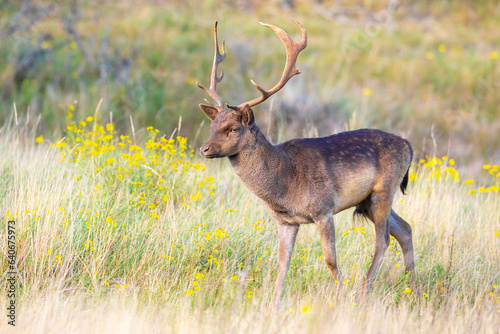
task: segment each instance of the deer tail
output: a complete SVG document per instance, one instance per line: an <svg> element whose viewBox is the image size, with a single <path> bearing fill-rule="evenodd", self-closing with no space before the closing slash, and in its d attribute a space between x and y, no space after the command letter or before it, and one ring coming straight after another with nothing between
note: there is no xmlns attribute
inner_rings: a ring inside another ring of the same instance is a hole
<svg viewBox="0 0 500 334"><path fill-rule="evenodd" d="M410 145L409 141L405 140L406 144L408 145L410 156L410 160L408 168L405 175L404 176L400 185L400 188L403 194L406 194L406 191L409 180L409 172L411 164L411 162L413 159L413 150L411 144Z"/></svg>
<svg viewBox="0 0 500 334"><path fill-rule="evenodd" d="M406 189L408 184L409 178L409 168L404 176L402 181L400 185L400 188L403 194L406 194Z"/></svg>

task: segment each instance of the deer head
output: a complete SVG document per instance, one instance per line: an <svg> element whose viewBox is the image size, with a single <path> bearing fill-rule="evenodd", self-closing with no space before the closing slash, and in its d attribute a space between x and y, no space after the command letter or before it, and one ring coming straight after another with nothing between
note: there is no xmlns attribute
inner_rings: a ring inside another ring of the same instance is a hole
<svg viewBox="0 0 500 334"><path fill-rule="evenodd" d="M228 103L225 108L222 100L216 92L216 86L222 79L224 75L223 71L217 77L217 67L225 58L225 45L223 40L222 45L222 53L219 48L217 34L217 22L215 23L214 30L215 53L211 77L210 86L208 89L202 86L197 82L198 87L202 88L217 103L213 104L206 100L207 104L200 104L199 107L211 121L211 135L200 149L200 153L207 158L211 158L230 157L236 155L247 145L251 142L251 138L255 135L255 120L253 112L251 108L261 103L285 86L289 79L295 75L300 73L295 67L295 65L298 55L307 45L307 36L304 27L296 21L292 20L300 27L302 34L302 41L296 44L289 35L281 29L272 25L261 23L262 25L270 28L276 33L286 47L286 64L281 79L274 87L269 90L265 90L252 80L252 84L259 90L261 96L254 99L235 106L228 105Z"/></svg>

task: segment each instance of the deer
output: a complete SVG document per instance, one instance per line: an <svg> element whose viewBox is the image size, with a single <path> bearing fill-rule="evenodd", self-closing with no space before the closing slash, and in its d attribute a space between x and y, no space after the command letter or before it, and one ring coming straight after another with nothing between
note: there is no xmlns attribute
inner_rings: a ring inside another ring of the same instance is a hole
<svg viewBox="0 0 500 334"><path fill-rule="evenodd" d="M216 103L214 104L205 99L206 104L198 104L200 108L211 121L209 137L199 150L204 158L210 159L227 157L234 171L246 187L258 197L272 217L276 220L278 232L277 273L270 308L275 314L279 310L285 282L297 234L302 224L316 224L319 231L324 260L340 291L343 284L336 257L334 215L339 212L354 207L354 215L363 217L373 222L375 229L375 249L372 261L356 298L359 303L366 299L389 244L391 235L399 242L404 256L405 271L414 278L414 252L411 226L391 208L398 186L404 195L410 178L409 170L413 157L413 150L409 141L393 134L374 129L363 129L339 133L321 138L294 139L277 145L272 145L257 126L252 108L266 100L285 86L289 79L301 72L295 67L298 54L307 47L307 36L305 28L298 22L291 19L301 30L302 40L298 44L283 30L270 24L260 23L274 31L286 48L286 62L281 79L273 88L266 90L251 80L256 89L260 92L260 96L238 105L224 104L215 88L223 78L224 72L217 73L217 67L226 57L224 39L220 50L217 35L217 21L214 27L215 51L209 89L197 83Z"/></svg>

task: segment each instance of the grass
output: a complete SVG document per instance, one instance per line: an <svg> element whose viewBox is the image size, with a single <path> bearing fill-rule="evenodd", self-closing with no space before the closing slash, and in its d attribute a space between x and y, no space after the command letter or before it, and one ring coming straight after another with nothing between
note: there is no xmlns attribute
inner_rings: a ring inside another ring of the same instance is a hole
<svg viewBox="0 0 500 334"><path fill-rule="evenodd" d="M219 20L219 35L226 39L228 56L222 66L227 74L218 88L224 101L235 105L258 94L248 80L252 78L265 87L273 86L282 71L283 48L271 31L260 26L259 20L280 26L297 38L297 29L288 19L295 16L306 28L309 35L308 47L299 58L298 67L303 74L293 79L284 91L256 112L261 124L269 128L273 139L305 136L303 122L313 124L321 135L327 135L348 123L357 127L374 127L390 131L397 129L406 135L424 155L432 150L431 132L441 142L451 143L437 147L439 156L452 153L469 172L480 167L478 160L492 163L499 158L500 146L490 137L500 130L498 111L498 43L500 39L497 16L500 7L496 1L476 2L420 1L412 5L400 3L396 10L389 9L387 0L361 1L355 6L350 1L324 1L323 8L299 0L294 11L284 11L277 8L279 2L256 2L250 11L242 10L232 2L189 1L164 4L80 1L80 18L72 20L81 39L82 49L63 28L71 6L60 3L47 18L38 22L32 29L20 32L5 40L0 55L0 88L2 92L0 121L5 121L16 102L20 117L41 117L37 132L55 139L62 135L63 129L59 120L65 116L67 106L74 103L77 115L83 115L103 97L102 110L111 111L117 128L124 132L130 130L129 120L132 115L139 129L153 124L167 132L172 132L180 115L184 118L181 135L193 137L204 117L196 106L207 96L195 86L196 79L207 86L212 60L212 29L214 20ZM15 74L19 61L35 50L51 50L39 57L25 70ZM0 10L0 26L8 24L18 8L8 1ZM89 64L83 49L99 64L103 52L109 66L107 75L103 77L100 67ZM128 71L118 65L130 60ZM109 46L103 51L103 41Z"/></svg>
<svg viewBox="0 0 500 334"><path fill-rule="evenodd" d="M499 141L494 139L499 130L498 55L500 5L495 1L418 1L411 5L401 3L394 12L385 1L323 1L323 8L300 0L293 11L278 10L278 2L255 1L250 11L232 3L194 0L166 4L80 1L80 18L73 20L83 48L62 28L71 8L62 2L34 26L3 39L0 54L0 189L0 215L4 221L16 220L17 275L17 330L26 333L66 332L77 333L100 332L139 333L246 332L463 333L496 333L500 327L500 264ZM259 123L274 143L298 136L326 135L346 129L374 127L400 134L412 142L417 152L410 176L409 195L396 197L393 208L412 225L416 252L416 290L404 274L402 250L393 239L366 304L353 303L373 255L375 237L371 223L352 220L352 209L335 216L337 252L346 287L338 292L322 257L319 238L315 225L301 226L287 279L282 310L275 319L268 312L276 270L277 229L257 198L244 188L226 160L206 161L195 153L208 130L197 104L206 97L195 85L196 79L207 86L213 56L212 35L213 22L219 19L219 35L226 40L228 57L222 65L226 75L218 89L225 102L237 103L256 96L249 77L265 87L273 85L282 71L283 47L273 33L257 24L261 20L281 27L298 38L291 16L301 22L308 30L308 45L296 64L301 71L272 101L255 110ZM0 33L19 10L17 1L0 4ZM84 50L98 63L105 57L109 62L108 75L88 62ZM25 70L15 73L23 59L36 51L38 56ZM9 301L4 284L0 298L4 311ZM5 318L0 323L1 333L12 331ZM117 65L130 60L129 76ZM7 224L0 224L0 239L7 237ZM8 262L2 261L0 267L5 278Z"/></svg>
<svg viewBox="0 0 500 334"><path fill-rule="evenodd" d="M393 241L374 284L369 301L359 306L353 302L371 260L374 242L371 224L361 221L352 222L352 210L335 216L338 256L346 287L339 293L323 260L318 234L314 225L301 227L287 278L283 309L274 320L267 311L276 272L277 230L256 198L243 187L225 160L205 161L193 153L186 138L166 135L151 127L135 132L128 138L116 131L113 125L96 113L79 121L69 117L65 139L51 142L36 136L31 127L21 124L3 127L0 132L0 168L2 175L0 209L4 218L16 220L18 272L17 298L18 314L17 330L27 333L62 332L252 332L413 332L494 333L500 324L499 283L500 254L499 196L500 174L498 165L483 166L485 182L459 175L452 157L429 157L413 165L408 196L397 195L393 208L412 225L416 250L417 289L413 291L403 271L403 258L399 246ZM1 293L0 304L6 306L6 293ZM2 320L0 327L6 333L9 326ZM2 262L0 269L6 273L8 264ZM0 232L5 236L7 227L3 223Z"/></svg>

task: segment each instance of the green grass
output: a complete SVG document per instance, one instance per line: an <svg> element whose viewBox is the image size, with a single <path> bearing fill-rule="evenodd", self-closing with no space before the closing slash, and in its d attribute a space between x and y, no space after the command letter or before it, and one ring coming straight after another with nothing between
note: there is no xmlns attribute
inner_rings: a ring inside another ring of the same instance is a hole
<svg viewBox="0 0 500 334"><path fill-rule="evenodd" d="M75 26L85 44L96 41L88 50L98 60L100 46L109 26L108 57L134 55L127 84L110 75L101 83L99 70L86 63L84 55L63 30L61 19L70 12L64 4L30 30L5 38L0 49L0 217L16 221L17 272L17 330L26 333L67 332L75 333L254 332L288 333L355 332L496 333L500 327L500 263L499 142L493 139L500 130L498 112L499 44L498 2L419 1L410 6L402 3L392 15L393 25L376 25L370 15L387 9L387 0L361 1L325 1L322 10L302 0L293 11L281 11L277 2L257 2L251 11L243 11L230 2L189 1L161 5L81 1L81 18ZM219 19L219 35L226 40L225 78L218 89L225 102L236 104L256 96L250 77L265 87L274 85L282 71L284 48L273 33L257 24L261 21L277 25L299 38L290 17L298 19L308 31L308 46L299 57L297 67L301 70L274 99L255 110L259 125L274 143L298 136L326 135L346 129L377 127L409 138L416 150L407 197L398 193L393 207L413 228L416 262L416 290L404 274L400 246L391 244L367 302L356 306L354 299L372 259L375 239L371 222L352 220L352 209L335 216L337 253L346 288L338 292L322 257L320 241L315 225L301 226L286 283L282 310L275 319L267 312L276 274L277 229L257 198L244 188L226 160L206 161L197 154L199 143L207 137L207 121L196 105L206 97L194 82L208 85L213 53L212 36L213 22ZM15 79L16 62L43 45L36 40L46 32L51 35L42 48L68 43L39 58L27 72ZM0 4L0 31L19 8L14 2ZM0 332L12 330L5 319L0 322ZM4 287L0 296L0 306L8 303ZM0 235L5 240L8 225L0 224ZM7 262L1 262L0 271L7 272Z"/></svg>
<svg viewBox="0 0 500 334"><path fill-rule="evenodd" d="M276 3L257 3L251 11L242 11L229 2L223 4L195 1L154 5L148 3L136 4L86 1L80 4L81 18L74 23L89 54L99 63L102 42L109 27L109 38L106 56L112 67L118 60L115 50L123 57L132 57L127 83L110 73L101 83L101 70L88 64L82 52L64 30L62 20L69 12L67 5L61 5L46 19L40 22L31 30L16 34L4 40L0 56L0 86L2 90L0 122L9 117L16 102L20 118L41 116L36 132L57 138L62 135L61 120L70 104L75 104L77 116L94 108L100 98L105 98L101 109L112 113L117 128L129 132L131 115L138 128L154 124L166 132L172 132L180 115L183 119L182 135L192 137L204 118L196 106L207 96L195 85L196 80L208 84L213 52L212 37L213 22L219 19L219 37L226 39L228 56L222 66L227 74L218 89L225 102L237 104L258 94L248 79L253 79L265 87L274 85L281 72L283 64L283 47L271 31L257 24L260 20L280 26L297 38L298 30L288 18L295 17L306 27L309 35L308 47L299 58L297 67L304 73L293 79L283 92L256 111L262 125L269 128L274 139L304 136L304 120L317 127L319 135L328 135L356 117L355 127L373 127L406 133L422 155L432 150L431 129L441 142L450 142L449 147L441 145L439 155L454 153L463 167L478 168L478 160L498 159L499 144L490 137L500 130L497 89L499 74L498 58L500 36L496 17L500 10L497 2L450 1L420 1L412 6L401 3L396 11L387 10L387 1L361 1L363 8L346 1L324 2L324 9L299 1L294 11L281 11ZM68 43L38 58L31 68L15 78L16 62L43 45L36 41L43 32L51 35L45 47ZM0 25L9 23L17 8L8 2L0 13ZM371 90L371 96L362 95L363 87ZM392 24L384 23L381 17L390 17ZM379 22L373 19L371 12L378 14ZM350 20L343 24L342 14ZM337 14L332 18L324 13Z"/></svg>
<svg viewBox="0 0 500 334"><path fill-rule="evenodd" d="M28 127L1 128L0 137L2 179L0 205L5 221L12 218L17 222L18 276L18 329L32 333L69 329L73 332L186 332L190 331L227 332L235 331L306 332L328 331L385 332L494 332L500 323L498 291L500 258L497 250L500 242L498 166L483 170L488 183L466 181L467 176L459 175L450 159L430 158L413 166L409 196L398 195L393 207L412 225L416 250L417 289L413 291L403 270L403 257L398 244L391 244L367 302L358 306L353 301L371 260L374 242L371 223L352 220L352 209L335 216L338 256L345 283L344 291L338 292L323 259L315 225L301 226L286 284L283 309L274 320L267 311L276 272L277 233L275 225L256 198L241 185L226 160L206 161L193 154L182 137L170 141L152 128L136 132L135 139L122 137L109 125L94 117L83 126L68 120L70 126L64 141L36 143ZM0 269L5 273L7 264L2 262ZM0 326L4 332L7 327L5 320ZM5 236L6 226L2 225L1 232ZM8 300L2 293L2 304Z"/></svg>

